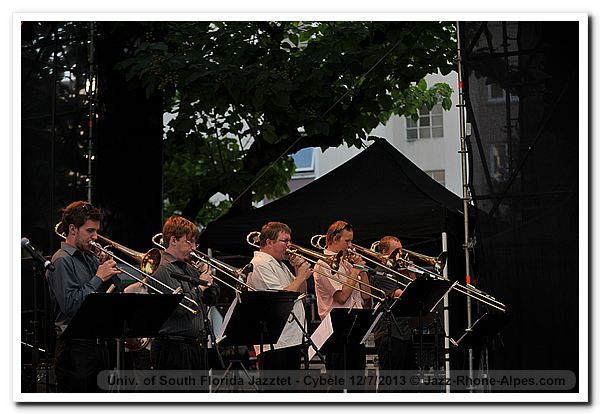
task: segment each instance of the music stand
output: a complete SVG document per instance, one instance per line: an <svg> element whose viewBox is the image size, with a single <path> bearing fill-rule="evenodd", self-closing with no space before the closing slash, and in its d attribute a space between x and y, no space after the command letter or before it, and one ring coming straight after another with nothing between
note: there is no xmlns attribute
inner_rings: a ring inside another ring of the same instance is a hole
<svg viewBox="0 0 600 414"><path fill-rule="evenodd" d="M117 351L117 372L123 367L123 350L125 338L148 337L154 337L178 304L183 299L183 294L118 294L94 293L87 296L62 335L66 338L91 339L99 339L116 338L121 339Z"/></svg>
<svg viewBox="0 0 600 414"><path fill-rule="evenodd" d="M423 336L422 332L423 324L423 315L432 312L435 308L456 282L448 281L450 280L431 279L427 277L418 277L407 285L402 294L392 306L392 311L395 316L400 317L418 317L419 325L419 369L423 370Z"/></svg>
<svg viewBox="0 0 600 414"><path fill-rule="evenodd" d="M251 344L259 344L262 355L264 344L273 344L277 342L287 322L295 301L300 294L299 292L285 291L249 291L241 292L239 298L234 299L225 317L221 334L218 343L223 346L237 346ZM232 368L234 361L230 361L223 375L225 377ZM248 378L251 378L241 361L235 361L241 365Z"/></svg>
<svg viewBox="0 0 600 414"><path fill-rule="evenodd" d="M512 317L511 315L503 313L485 313L469 328L467 328L461 337L456 341L453 340L453 344L457 346L464 346L470 349L474 349L486 344L487 342L501 331Z"/></svg>
<svg viewBox="0 0 600 414"><path fill-rule="evenodd" d="M432 312L435 308L456 282L452 282L448 280L430 279L426 277L418 277L407 285L402 294L397 300L397 302L392 308L395 316L410 317L421 316L426 313Z"/></svg>
<svg viewBox="0 0 600 414"><path fill-rule="evenodd" d="M456 346L463 346L467 349L479 350L480 354L479 373L482 377L487 377L489 367L488 364L488 344L506 325L512 316L505 313L485 313L469 328L467 328L462 336L456 342L451 338L451 343ZM483 383L484 390L491 387Z"/></svg>
<svg viewBox="0 0 600 414"><path fill-rule="evenodd" d="M366 338L368 332L373 323L374 317L372 309L363 309L333 308L312 335L330 335L323 341L316 339L316 342L322 343L321 350L324 347L329 348L330 351L334 349L342 349L342 367L332 366L333 370L342 369L344 372L344 384L348 384L348 379L346 378L348 362L347 357L347 349L349 345L355 345L362 344ZM326 361L326 366L332 364L337 365L337 358L332 361ZM322 326L326 326L331 331L327 332L321 331ZM330 358L333 354L329 351Z"/></svg>
<svg viewBox="0 0 600 414"><path fill-rule="evenodd" d="M374 319L371 309L359 309L337 308L333 308L330 312L332 327L333 325L333 335L325 342L325 346L329 344L336 346L347 344L357 344L362 343L366 332L372 323Z"/></svg>

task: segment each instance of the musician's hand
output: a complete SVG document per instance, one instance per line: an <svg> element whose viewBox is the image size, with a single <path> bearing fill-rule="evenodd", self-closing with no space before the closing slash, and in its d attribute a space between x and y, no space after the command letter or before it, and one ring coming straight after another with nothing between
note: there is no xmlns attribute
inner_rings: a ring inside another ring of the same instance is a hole
<svg viewBox="0 0 600 414"><path fill-rule="evenodd" d="M197 265L198 270L202 273L209 271L209 267L206 263L202 262Z"/></svg>
<svg viewBox="0 0 600 414"><path fill-rule="evenodd" d="M208 267L209 266L206 266L206 270L201 273L199 277L202 280L208 281L210 285L211 284L213 283L213 277L212 273ZM206 288L206 286L199 286L202 288Z"/></svg>
<svg viewBox="0 0 600 414"><path fill-rule="evenodd" d="M364 266L366 265L366 261L360 256L359 255L355 255L354 254L352 263L355 264L359 265Z"/></svg>
<svg viewBox="0 0 600 414"><path fill-rule="evenodd" d="M296 278L299 278L303 280L307 280L312 274L312 270L308 262L307 261L303 261L298 267L295 267L296 273Z"/></svg>
<svg viewBox="0 0 600 414"><path fill-rule="evenodd" d="M103 252L100 252L98 255L99 260L100 264L102 264L106 262L110 257L109 255Z"/></svg>
<svg viewBox="0 0 600 414"><path fill-rule="evenodd" d="M96 274L103 282L109 280L112 276L121 272L117 267L116 262L112 259L108 259L97 268Z"/></svg>
<svg viewBox="0 0 600 414"><path fill-rule="evenodd" d="M298 269L302 264L306 262L304 259L295 254L291 255L289 255L289 260L295 269Z"/></svg>

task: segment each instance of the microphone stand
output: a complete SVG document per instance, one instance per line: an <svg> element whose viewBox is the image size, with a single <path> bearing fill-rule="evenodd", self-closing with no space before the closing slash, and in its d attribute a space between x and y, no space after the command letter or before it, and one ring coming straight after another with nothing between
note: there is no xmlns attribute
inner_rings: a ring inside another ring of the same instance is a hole
<svg viewBox="0 0 600 414"><path fill-rule="evenodd" d="M33 332L31 370L32 368L32 392L37 392L37 369L39 358L38 349L38 327L39 323L38 316L38 273L40 270L38 266L34 260L32 261L33 267L33 314L32 318Z"/></svg>
<svg viewBox="0 0 600 414"><path fill-rule="evenodd" d="M387 299L381 302L380 302L383 309L381 312L383 312L383 319L386 324L386 332L385 334L387 338L387 365L386 369L391 370L391 366L392 360L391 356L392 354L392 347L393 327L394 325L400 334L401 330L397 320L392 313L392 309L399 300L401 296L395 297L397 298L392 298L392 302L390 305ZM386 277L396 279L393 276L383 271ZM376 275L380 275L374 270L370 270L369 273ZM400 283L394 287L394 292Z"/></svg>
<svg viewBox="0 0 600 414"><path fill-rule="evenodd" d="M387 361L387 369L391 371L391 367L392 359L391 357L392 353L392 347L393 327L395 326L398 332L402 332L398 323L392 312L392 308L398 301L401 298L399 297L393 299L392 305L388 305L387 301L382 302L383 312L384 313L383 318L386 323L387 349L388 356Z"/></svg>
<svg viewBox="0 0 600 414"><path fill-rule="evenodd" d="M315 350L316 354L324 365L325 361L324 357L311 338L307 331L292 310L290 314L301 330L305 341L303 346L305 349L304 353L305 357L304 362L305 360L305 369L309 369L308 352L308 348L311 347Z"/></svg>
<svg viewBox="0 0 600 414"><path fill-rule="evenodd" d="M215 349L218 359L221 370L225 368L223 359L216 343L214 331L212 325L208 316L208 312L202 300L203 293L199 288L200 298L199 307L202 313L203 317L204 331L202 334L202 339L204 350L204 365L206 370L208 371L208 340L210 339L211 348Z"/></svg>

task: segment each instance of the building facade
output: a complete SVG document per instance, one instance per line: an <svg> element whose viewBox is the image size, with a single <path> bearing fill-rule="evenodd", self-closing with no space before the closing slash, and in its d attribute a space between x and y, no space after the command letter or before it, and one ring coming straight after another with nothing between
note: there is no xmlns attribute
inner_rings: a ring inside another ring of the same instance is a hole
<svg viewBox="0 0 600 414"><path fill-rule="evenodd" d="M372 131L370 135L380 137L387 140L415 164L437 181L456 194L462 197L462 183L460 157L459 112L456 106L458 101L458 81L456 71L445 76L439 75L429 75L426 79L428 86L441 82L449 84L453 91L452 99L453 105L450 111L445 111L439 104L430 111L426 110L422 111L417 122L409 118L397 116L392 116L386 125L380 125ZM319 148L306 148L293 155L296 162L296 172L289 184L290 190L294 191L326 174L358 154L362 150L344 145L336 148L330 148L324 151Z"/></svg>

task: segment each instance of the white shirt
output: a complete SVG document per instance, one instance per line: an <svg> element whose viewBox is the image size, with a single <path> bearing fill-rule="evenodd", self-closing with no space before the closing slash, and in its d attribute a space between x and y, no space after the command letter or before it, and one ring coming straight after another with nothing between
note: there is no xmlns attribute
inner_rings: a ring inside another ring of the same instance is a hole
<svg viewBox="0 0 600 414"><path fill-rule="evenodd" d="M329 266L320 259L314 267L313 275L315 282L315 289L317 298L318 312L322 321L333 308L363 308L363 300L359 291L353 289L351 294L344 304L340 304L335 301L333 297L336 291L341 290L344 285L340 281L346 282L348 279L336 272L332 272ZM344 274L349 275L352 268L346 261L341 261L339 270ZM336 256L335 252L325 249L324 254L328 256ZM322 273L329 275L334 279L331 279L321 274Z"/></svg>
<svg viewBox="0 0 600 414"><path fill-rule="evenodd" d="M252 287L258 290L282 290L288 286L294 281L295 277L287 267L269 254L261 251L256 251L252 260L253 270L248 277L247 284ZM275 349L285 348L301 344L303 337L302 331L296 322L290 316L277 342L274 346ZM294 303L292 311L301 323L305 324L305 317L304 306L301 300ZM254 345L257 356L260 352L260 346ZM265 344L262 351L266 351L270 349L270 345Z"/></svg>

